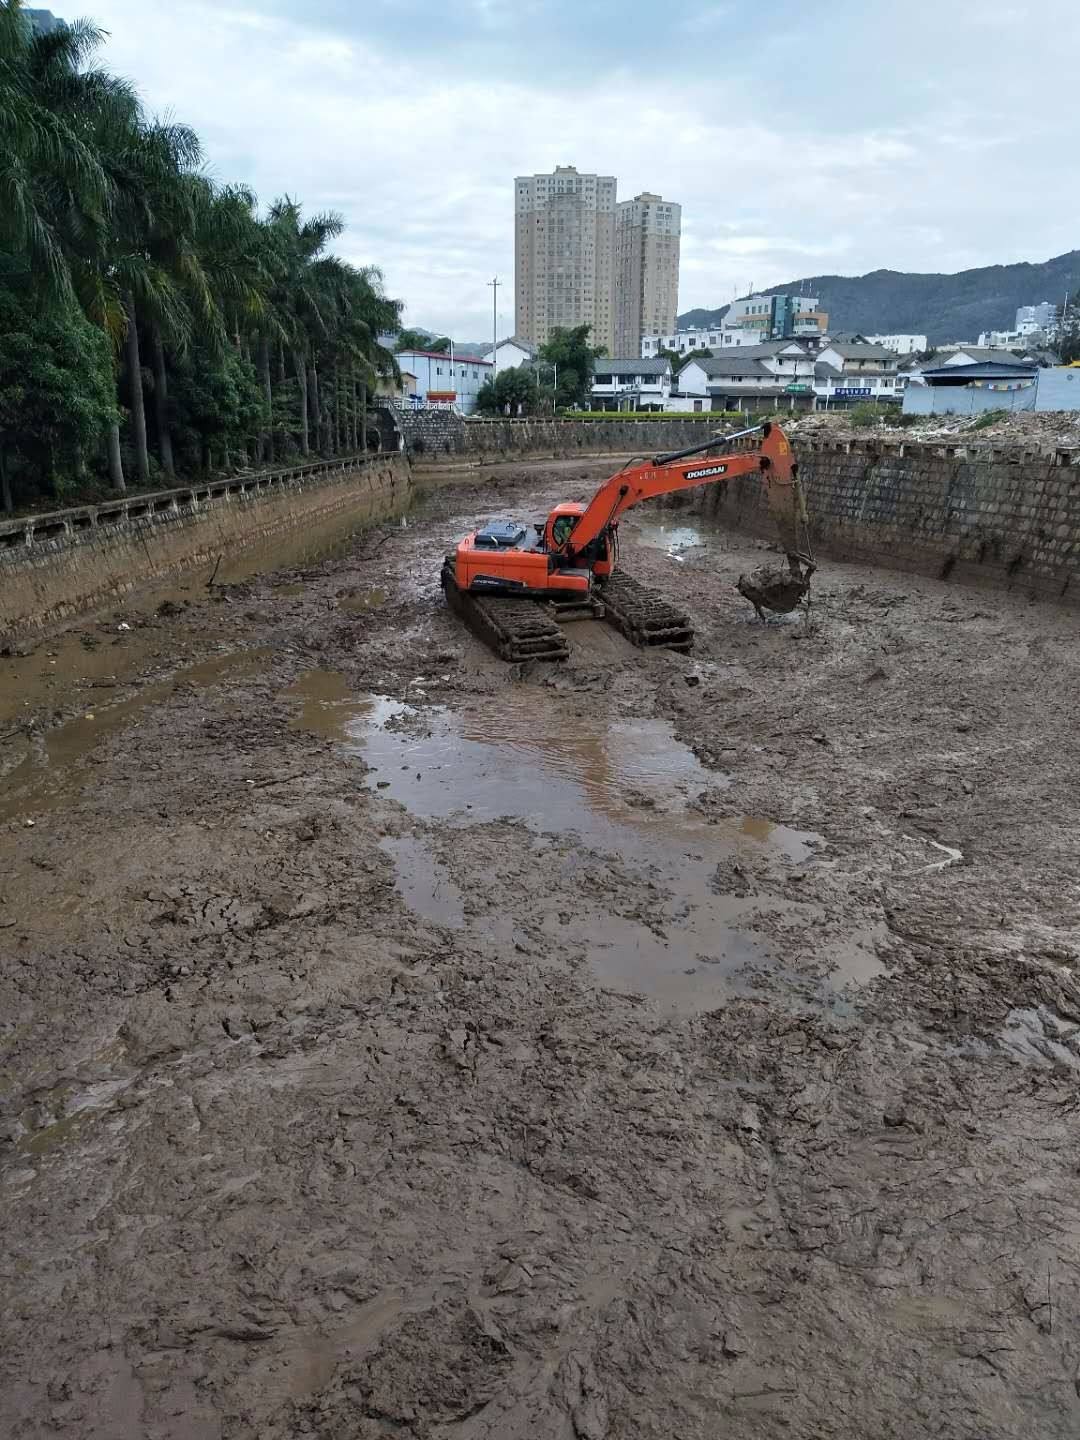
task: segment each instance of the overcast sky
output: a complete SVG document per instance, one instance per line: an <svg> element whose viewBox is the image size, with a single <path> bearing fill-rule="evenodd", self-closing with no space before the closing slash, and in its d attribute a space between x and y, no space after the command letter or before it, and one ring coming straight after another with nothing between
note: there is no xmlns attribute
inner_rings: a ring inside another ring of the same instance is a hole
<svg viewBox="0 0 1080 1440"><path fill-rule="evenodd" d="M183 0L90 0L74 9L52 0L56 14L92 16L110 31L105 61L136 82L152 111L168 110L200 131L215 176L249 182L264 203L287 191L311 209L340 209L349 225L337 248L350 260L382 266L390 293L406 302L406 321L471 339L491 334L491 276L513 276L513 176L567 164L617 177L621 199L649 188L683 204L680 310L723 303L739 291L817 273L857 274L876 268L947 271L1021 259L1042 260L1080 245L1076 88L1080 85L1080 2L1071 0L911 0L895 5L853 0L734 0L705 4L634 0L250 0L246 5ZM512 283L499 291L500 334L513 330Z"/></svg>

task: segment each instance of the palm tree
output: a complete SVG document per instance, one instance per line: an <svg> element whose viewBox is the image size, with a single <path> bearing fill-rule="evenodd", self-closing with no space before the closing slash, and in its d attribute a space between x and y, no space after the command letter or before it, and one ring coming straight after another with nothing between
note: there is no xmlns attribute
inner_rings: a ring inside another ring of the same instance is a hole
<svg viewBox="0 0 1080 1440"><path fill-rule="evenodd" d="M0 248L24 256L32 273L48 292L70 296L69 252L73 237L89 218L107 214L112 198L112 186L94 142L93 119L108 107L132 102L130 87L87 64L103 35L97 27L85 21L58 27L46 35L33 32L21 0L6 0L0 6L0 148L5 158L0 170Z"/></svg>

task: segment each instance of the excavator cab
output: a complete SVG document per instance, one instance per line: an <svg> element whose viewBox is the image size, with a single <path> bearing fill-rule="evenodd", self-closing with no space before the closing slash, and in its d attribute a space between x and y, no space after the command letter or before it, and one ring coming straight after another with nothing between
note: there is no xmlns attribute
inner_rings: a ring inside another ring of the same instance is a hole
<svg viewBox="0 0 1080 1440"><path fill-rule="evenodd" d="M563 502L556 506L550 513L543 531L543 545L548 552L554 554L565 551L567 545L581 516L585 513L587 506L577 502ZM597 536L588 549L589 567L593 576L602 579L612 572L611 536L615 527L610 527Z"/></svg>

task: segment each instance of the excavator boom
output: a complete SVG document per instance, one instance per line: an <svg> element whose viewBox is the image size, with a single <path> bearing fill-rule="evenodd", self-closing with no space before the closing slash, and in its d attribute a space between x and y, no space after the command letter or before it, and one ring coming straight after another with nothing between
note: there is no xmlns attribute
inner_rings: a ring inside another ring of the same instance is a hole
<svg viewBox="0 0 1080 1440"><path fill-rule="evenodd" d="M770 513L779 527L785 552L800 554L805 514L790 445L780 426L767 424L726 436L715 437L701 445L626 467L603 484L593 497L562 548L570 556L580 555L629 509L646 500L707 484L724 483L741 476L758 472L767 491Z"/></svg>

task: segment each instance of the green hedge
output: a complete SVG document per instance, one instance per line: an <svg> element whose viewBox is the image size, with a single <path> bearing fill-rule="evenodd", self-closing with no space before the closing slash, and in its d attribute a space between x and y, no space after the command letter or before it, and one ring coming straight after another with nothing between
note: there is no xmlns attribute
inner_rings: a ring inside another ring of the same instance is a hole
<svg viewBox="0 0 1080 1440"><path fill-rule="evenodd" d="M752 423L751 417L744 413L732 412L622 412L600 411L578 412L564 411L559 413L558 419L589 422L655 422L688 420L702 423L735 422Z"/></svg>

